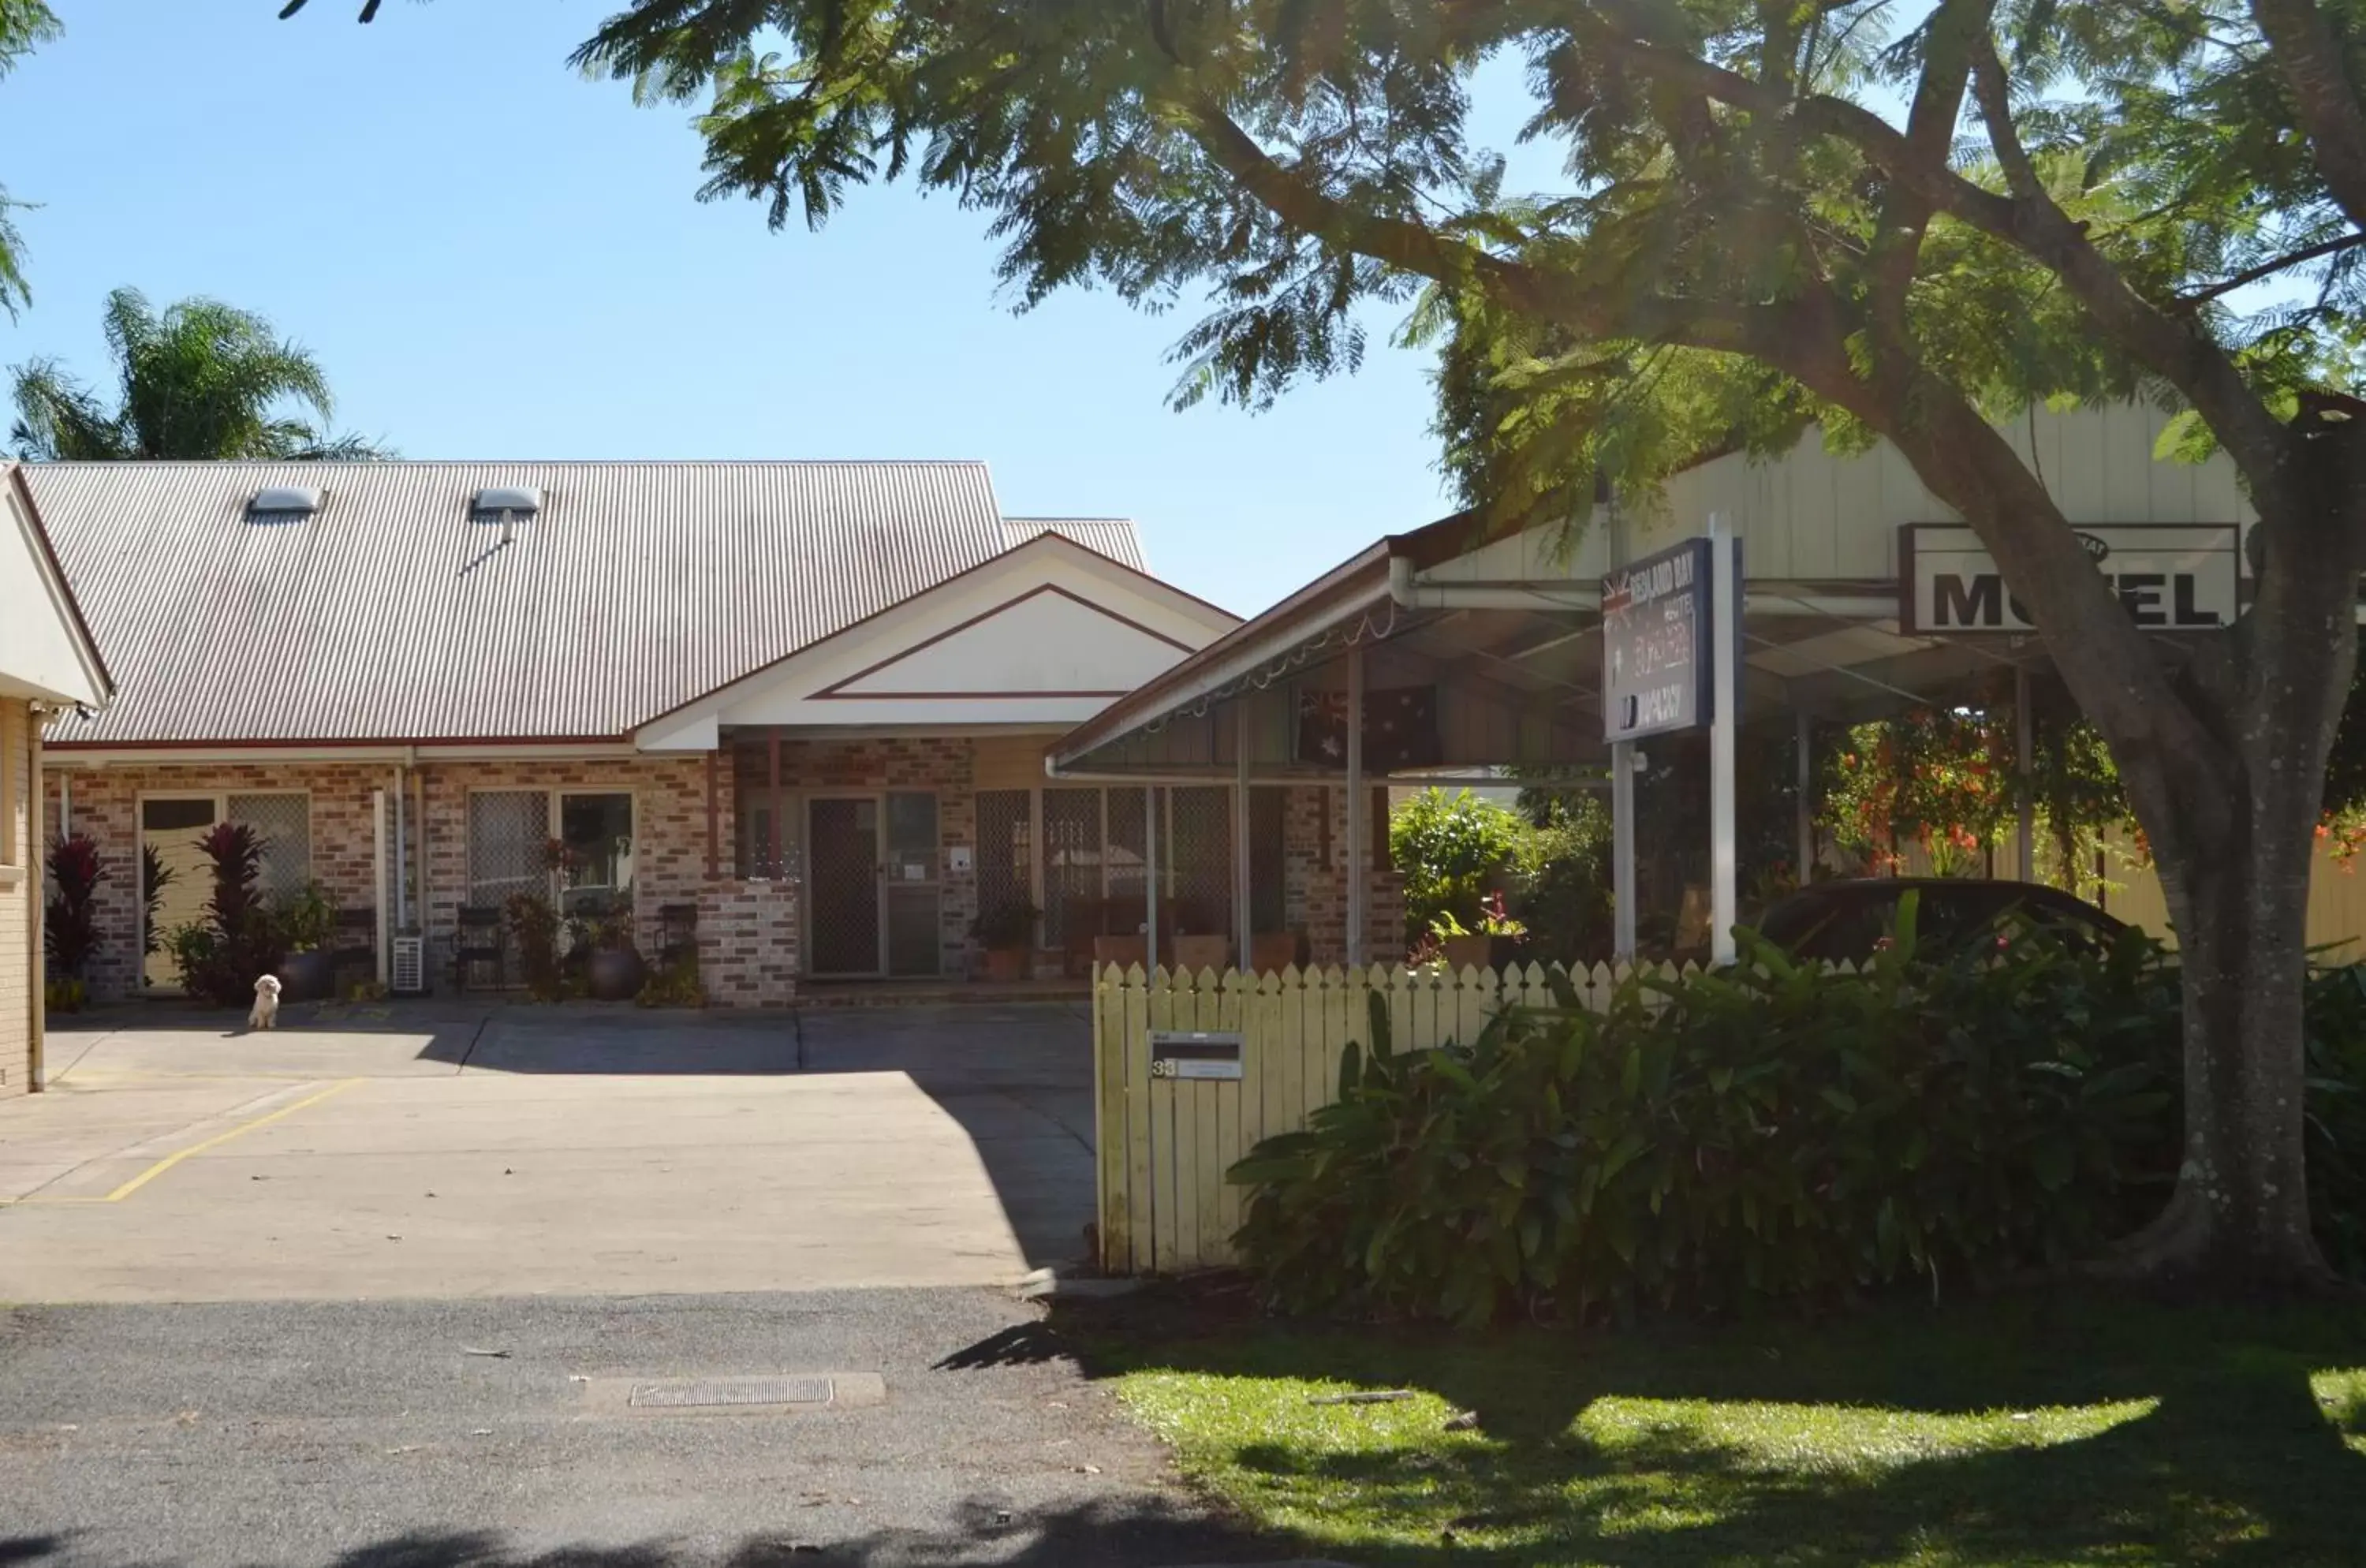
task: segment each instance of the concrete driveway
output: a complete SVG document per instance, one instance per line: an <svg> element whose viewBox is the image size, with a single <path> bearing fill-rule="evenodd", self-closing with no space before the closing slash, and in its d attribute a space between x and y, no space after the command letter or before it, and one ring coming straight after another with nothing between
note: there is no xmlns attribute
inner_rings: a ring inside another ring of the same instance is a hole
<svg viewBox="0 0 2366 1568"><path fill-rule="evenodd" d="M0 1301L54 1303L646 1294L993 1283L1080 1254L1093 1200L1088 1025L1081 1006L1052 1004L803 1011L762 1016L515 1006L476 1010L434 1003L293 1010L273 1034L246 1034L233 1017L141 1009L51 1034L48 1094L0 1103Z"/></svg>

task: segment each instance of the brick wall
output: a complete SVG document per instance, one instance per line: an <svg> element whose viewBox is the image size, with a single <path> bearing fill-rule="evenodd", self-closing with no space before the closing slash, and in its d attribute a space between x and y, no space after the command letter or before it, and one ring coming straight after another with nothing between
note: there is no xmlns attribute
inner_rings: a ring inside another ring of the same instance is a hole
<svg viewBox="0 0 2366 1568"><path fill-rule="evenodd" d="M372 790L391 785L391 767L331 763L140 766L62 770L53 757L44 777L44 842L58 835L62 795L71 789L73 829L92 838L109 873L96 897L102 940L87 977L94 997L116 999L140 990L139 800L142 795L302 793L308 796L310 874L341 908L371 908L377 900L373 885Z"/></svg>
<svg viewBox="0 0 2366 1568"><path fill-rule="evenodd" d="M112 874L98 892L102 945L92 965L91 990L101 998L137 994L141 974L138 896L138 803L141 795L303 792L309 798L310 874L343 908L374 908L372 791L393 788L394 770L386 763L119 765L47 773L43 838L57 832L62 792L71 787L73 828L93 837ZM707 885L705 766L702 756L636 757L602 761L425 761L412 773L424 797L425 886L420 900L429 938L430 985L446 989L456 910L468 897L467 799L471 789L513 788L630 792L635 795L635 903L638 939L645 953L657 950L659 905L695 902ZM719 780L721 872L728 876L729 789ZM390 806L389 855L393 856Z"/></svg>
<svg viewBox="0 0 2366 1568"><path fill-rule="evenodd" d="M31 717L24 701L0 700L0 1099L24 1093L30 1088L36 909L40 886L31 799Z"/></svg>
<svg viewBox="0 0 2366 1568"><path fill-rule="evenodd" d="M634 795L633 894L637 942L645 954L654 954L659 941L659 908L668 903L694 903L708 883L704 756L637 756L607 760L522 760L493 761L423 761L417 771L424 792L425 922L432 964L445 964L458 910L469 898L468 822L468 796L475 791L516 789L591 793L630 793ZM730 840L728 820L719 823L718 851Z"/></svg>
<svg viewBox="0 0 2366 1568"><path fill-rule="evenodd" d="M1312 963L1336 965L1346 962L1347 870L1346 838L1346 793L1342 787L1293 787L1289 791L1284 825L1285 915L1291 926L1305 932ZM1368 961L1388 963L1402 957L1404 904L1403 880L1374 846L1367 849L1365 933ZM1385 823L1385 814L1377 804L1367 811L1367 832L1374 832L1373 817Z"/></svg>
<svg viewBox="0 0 2366 1568"><path fill-rule="evenodd" d="M698 896L701 979L710 1002L730 1008L783 1007L795 1001L800 951L795 884L748 882L709 887Z"/></svg>
<svg viewBox="0 0 2366 1568"><path fill-rule="evenodd" d="M941 974L955 977L967 972L972 958L969 927L977 911L974 852L971 870L956 872L951 868L951 848L975 845L975 744L966 738L883 738L856 739L784 741L781 750L783 790L810 794L832 791L929 790L938 795L938 873L941 879L940 951Z"/></svg>

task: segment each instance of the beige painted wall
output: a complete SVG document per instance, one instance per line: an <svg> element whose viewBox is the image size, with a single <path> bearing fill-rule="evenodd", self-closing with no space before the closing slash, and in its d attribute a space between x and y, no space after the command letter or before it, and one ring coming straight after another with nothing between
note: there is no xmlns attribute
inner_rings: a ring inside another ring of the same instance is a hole
<svg viewBox="0 0 2366 1568"><path fill-rule="evenodd" d="M26 701L0 698L0 1098L25 1093L31 1088L33 1035L38 968L35 941L37 905L40 885L32 825L32 722Z"/></svg>

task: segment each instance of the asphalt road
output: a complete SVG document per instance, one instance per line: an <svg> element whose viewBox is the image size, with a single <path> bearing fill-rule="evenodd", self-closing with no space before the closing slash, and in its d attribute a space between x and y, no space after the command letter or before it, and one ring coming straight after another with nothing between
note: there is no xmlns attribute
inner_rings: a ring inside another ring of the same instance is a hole
<svg viewBox="0 0 2366 1568"><path fill-rule="evenodd" d="M1073 1362L1033 1310L989 1290L941 1289L720 1296L431 1302L15 1307L0 1310L0 1565L337 1564L339 1568L522 1567L955 1563L1171 1564L1278 1557L1196 1506L1167 1472L1160 1449ZM885 1397L874 1405L655 1414L626 1402L648 1379L875 1373Z"/></svg>

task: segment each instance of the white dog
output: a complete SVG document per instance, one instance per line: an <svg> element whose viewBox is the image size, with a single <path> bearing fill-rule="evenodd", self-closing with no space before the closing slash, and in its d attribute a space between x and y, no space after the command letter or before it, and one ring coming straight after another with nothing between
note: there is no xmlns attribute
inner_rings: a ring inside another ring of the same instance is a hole
<svg viewBox="0 0 2366 1568"><path fill-rule="evenodd" d="M259 977L254 984L254 999L249 1019L250 1029L275 1030L282 983L275 976L267 974Z"/></svg>

